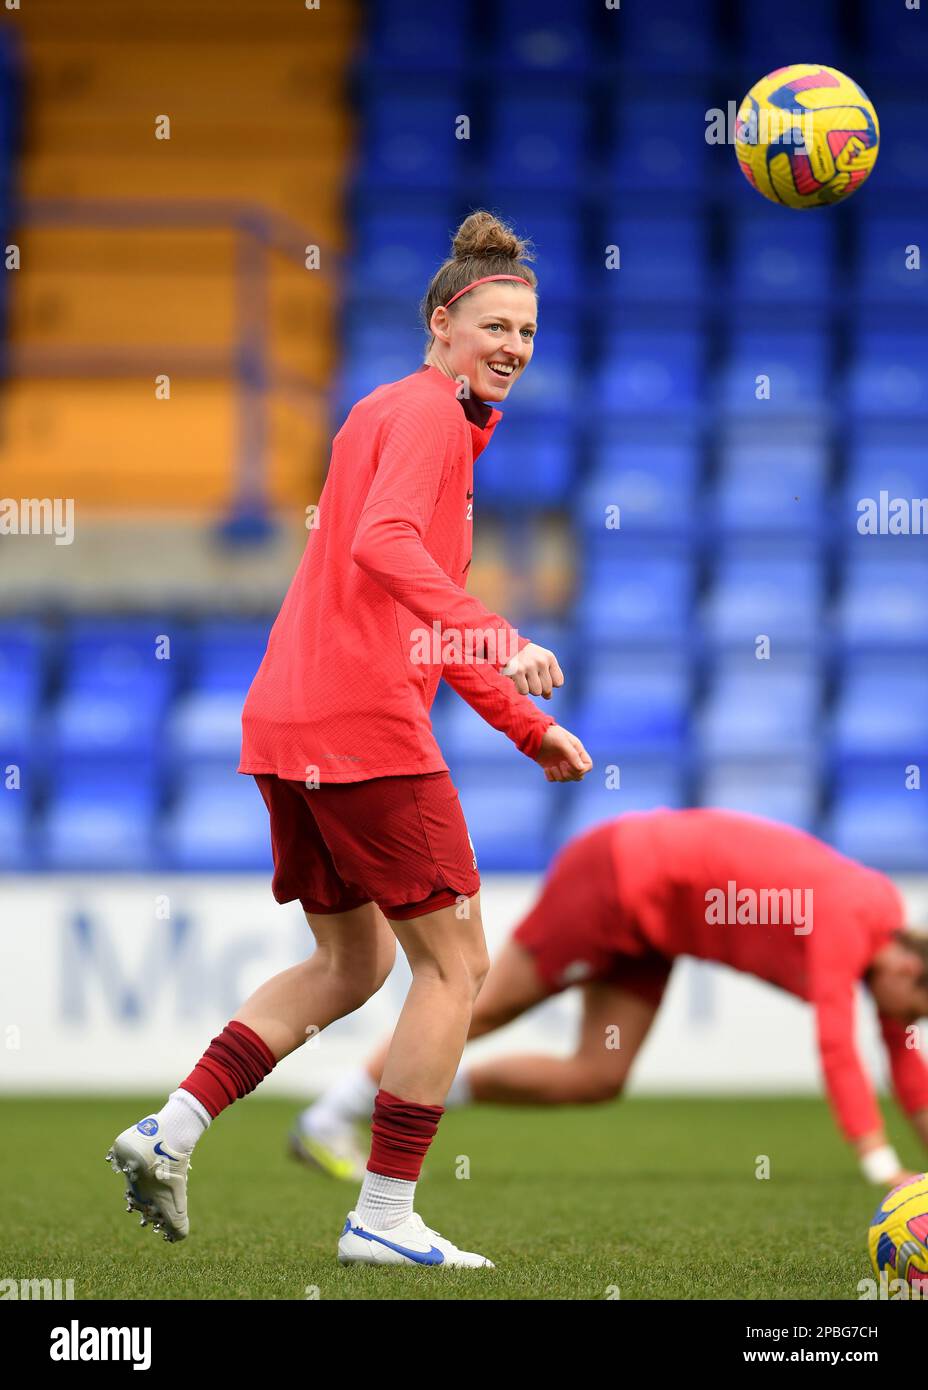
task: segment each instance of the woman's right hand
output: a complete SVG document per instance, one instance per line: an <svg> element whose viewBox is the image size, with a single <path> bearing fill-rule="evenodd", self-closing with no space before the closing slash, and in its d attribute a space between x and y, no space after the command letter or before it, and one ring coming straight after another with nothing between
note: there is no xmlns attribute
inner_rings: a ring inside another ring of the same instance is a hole
<svg viewBox="0 0 928 1390"><path fill-rule="evenodd" d="M580 740L561 725L553 724L546 729L535 761L544 768L546 779L552 782L580 781L593 768L592 760Z"/></svg>
<svg viewBox="0 0 928 1390"><path fill-rule="evenodd" d="M540 695L549 700L553 688L564 685L564 677L554 653L530 641L502 670L501 674L512 679L518 691L522 694Z"/></svg>

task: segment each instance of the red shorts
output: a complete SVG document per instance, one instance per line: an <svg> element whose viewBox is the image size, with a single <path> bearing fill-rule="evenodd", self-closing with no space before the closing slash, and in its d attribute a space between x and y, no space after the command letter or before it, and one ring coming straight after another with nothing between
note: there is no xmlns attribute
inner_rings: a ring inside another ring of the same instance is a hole
<svg viewBox="0 0 928 1390"><path fill-rule="evenodd" d="M300 780L281 779L274 774L254 774L269 811L274 868L272 892L281 904L298 898L305 911L321 914L343 912L375 900L387 917L409 919L474 896L481 886L474 853L456 789L447 770L424 774L392 776L351 783L325 784L310 789Z"/></svg>
<svg viewBox="0 0 928 1390"><path fill-rule="evenodd" d="M573 838L562 848L550 867L538 899L513 932L512 938L532 953L540 975L553 995L573 984L596 980L626 989L657 1005L660 1001L673 963L650 946L637 932L621 902L612 850L617 825L609 820Z"/></svg>

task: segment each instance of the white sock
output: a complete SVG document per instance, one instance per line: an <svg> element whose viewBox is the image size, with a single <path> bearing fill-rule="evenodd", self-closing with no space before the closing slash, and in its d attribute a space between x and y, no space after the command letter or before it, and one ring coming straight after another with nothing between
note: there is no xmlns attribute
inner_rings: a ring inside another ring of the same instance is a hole
<svg viewBox="0 0 928 1390"><path fill-rule="evenodd" d="M170 1148L184 1154L190 1154L198 1140L209 1126L212 1118L207 1110L192 1094L181 1088L171 1093L165 1105L154 1117L158 1122L160 1139Z"/></svg>
<svg viewBox="0 0 928 1390"><path fill-rule="evenodd" d="M363 1068L350 1073L333 1084L312 1104L303 1111L298 1122L301 1132L319 1138L345 1128L355 1122L370 1120L378 1087Z"/></svg>
<svg viewBox="0 0 928 1390"><path fill-rule="evenodd" d="M460 1068L453 1079L444 1103L445 1109L466 1105L471 1103L473 1099L469 1078L464 1068Z"/></svg>
<svg viewBox="0 0 928 1390"><path fill-rule="evenodd" d="M376 1231L387 1231L398 1227L412 1214L416 1185L415 1181L403 1180L367 1171L355 1210L361 1224Z"/></svg>

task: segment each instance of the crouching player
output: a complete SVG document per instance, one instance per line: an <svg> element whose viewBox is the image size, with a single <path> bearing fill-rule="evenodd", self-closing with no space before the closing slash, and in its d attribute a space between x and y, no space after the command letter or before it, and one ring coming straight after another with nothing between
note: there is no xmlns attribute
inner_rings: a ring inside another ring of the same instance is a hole
<svg viewBox="0 0 928 1390"><path fill-rule="evenodd" d="M555 993L574 986L582 991L582 1021L576 1053L565 1060L543 1055L509 1055L458 1070L444 1106L477 1103L548 1105L601 1102L619 1096L656 1014L675 958L684 955L724 963L797 995L813 1007L824 1082L839 1126L856 1151L865 1177L887 1189L909 1177L886 1138L875 1097L855 1049L855 990L863 981L876 1004L895 1094L924 1144L928 1147L928 1069L919 1052L916 1020L928 1014L928 937L905 930L903 904L891 881L800 830L755 817L714 809L660 810L622 815L576 836L555 858L536 902L494 962L475 1004L469 1040L496 1030ZM355 1149L354 1124L369 1119L387 1049L385 1044L363 1069L338 1081L301 1115L290 1142L296 1155L338 1177L353 1175L362 1156ZM610 1050L603 1041L617 1024L621 1047Z"/></svg>

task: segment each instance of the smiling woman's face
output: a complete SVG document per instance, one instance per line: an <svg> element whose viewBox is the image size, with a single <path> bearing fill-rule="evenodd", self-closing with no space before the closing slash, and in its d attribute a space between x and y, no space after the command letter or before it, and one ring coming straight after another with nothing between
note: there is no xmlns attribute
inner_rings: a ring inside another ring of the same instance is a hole
<svg viewBox="0 0 928 1390"><path fill-rule="evenodd" d="M473 396L486 401L503 401L531 359L536 328L537 301L530 286L509 282L493 282L468 292L450 310L440 307L434 311L430 327L435 339L425 360L450 376L467 378Z"/></svg>

